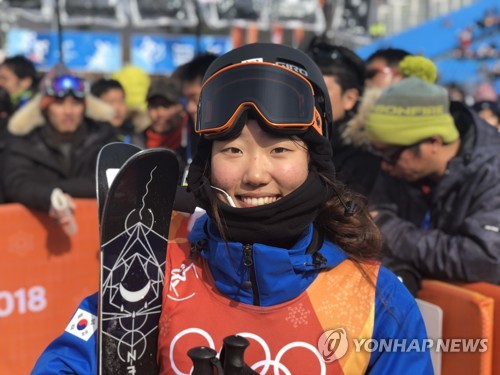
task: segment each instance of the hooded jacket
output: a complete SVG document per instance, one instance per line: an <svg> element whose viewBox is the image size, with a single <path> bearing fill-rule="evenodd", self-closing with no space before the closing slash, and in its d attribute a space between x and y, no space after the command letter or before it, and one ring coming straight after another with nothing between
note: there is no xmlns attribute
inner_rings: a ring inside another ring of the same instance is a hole
<svg viewBox="0 0 500 375"><path fill-rule="evenodd" d="M97 156L101 147L117 138L115 131L108 123L96 121L98 119L109 119L113 113L110 107L94 97L86 96L86 112L83 121L77 131L70 147L71 151L69 157L63 156L58 143L51 135L50 126L42 115L40 108L41 95L37 95L31 102L14 114L8 125L9 131L15 135L6 149L4 157L3 180L6 201L22 203L30 208L41 210L48 212L50 207L50 196L53 189L57 187L73 197L89 198L95 196L95 169Z"/></svg>
<svg viewBox="0 0 500 375"><path fill-rule="evenodd" d="M331 242L325 241L318 251L327 260L318 267L313 267L314 258L306 252L313 240L312 224L295 245L289 250L253 243L254 272L262 305L279 308L279 304L301 297L316 279L320 272L335 272L336 268L348 260L346 254ZM390 339L400 342L409 342L413 338L419 340L420 345L426 340L426 329L415 301L397 278L385 268L380 267L375 285L368 288L375 288L375 298L367 302L374 321L371 339ZM250 305L254 299L251 290L247 284L248 277L240 267L244 259L243 244L234 242L227 244L210 229L213 225L206 215L197 220L189 238L191 244L206 240L206 249L200 253L207 263L217 289L224 296L231 299L235 304L242 303ZM93 332L90 338L84 339L73 334L68 326L67 330L48 347L39 359L32 374L81 373L96 373L95 349L97 334ZM367 372L372 374L399 373L432 374L432 367L428 350L419 346L420 350L384 352L375 351L370 355ZM355 282L351 282L339 289L332 286L331 293L338 295L338 307L347 313L346 322L355 318L346 312L352 308L357 311L357 305L343 308L341 303L348 303L348 295L359 293L359 285ZM97 316L97 294L84 299L76 314L84 312ZM179 247L186 243L185 239L170 239L168 251L180 251ZM315 311L311 312L310 321L316 321L313 313L324 313L326 307L322 305ZM329 365L327 373L337 373L338 367ZM197 306L193 314L203 313L203 304ZM250 306L258 313L259 306ZM159 347L165 347L165 342L160 342ZM166 270L170 269L174 266L169 263ZM214 326L225 325L218 321ZM230 315L220 319L232 319ZM161 332L160 340L166 336ZM183 317L189 321L188 314ZM273 340L271 335L266 340ZM169 317L162 316L166 321ZM273 372L270 368L267 374Z"/></svg>
<svg viewBox="0 0 500 375"><path fill-rule="evenodd" d="M368 152L367 147L369 143L365 134L364 126L367 115L382 91L377 88L370 88L365 90L361 101L356 113L352 116L348 116L334 123L334 133L332 137L331 142L333 153L333 160L336 171L336 178L353 190L364 195L368 195L374 186L380 169L380 162L377 157Z"/></svg>
<svg viewBox="0 0 500 375"><path fill-rule="evenodd" d="M364 145L356 145L346 142L344 135L349 126L349 118L334 124L334 127L340 135L333 136L331 141L333 153L333 160L336 171L336 178L353 190L364 195L368 195L375 183L380 167L380 161L376 156L368 152Z"/></svg>
<svg viewBox="0 0 500 375"><path fill-rule="evenodd" d="M425 277L467 282L484 281L500 285L500 134L492 127L487 125L469 110L459 103L451 103L450 111L460 134L461 144L458 154L449 161L445 176L433 187L431 197L426 199L421 189L421 182L411 184L394 178L384 173L380 175L375 188L369 198L370 209L379 212L375 219L382 233L393 262L415 268Z"/></svg>

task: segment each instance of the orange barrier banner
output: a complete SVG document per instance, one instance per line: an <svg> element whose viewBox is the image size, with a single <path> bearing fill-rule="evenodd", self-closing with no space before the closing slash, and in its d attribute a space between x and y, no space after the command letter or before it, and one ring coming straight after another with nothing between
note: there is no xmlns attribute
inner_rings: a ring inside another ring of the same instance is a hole
<svg viewBox="0 0 500 375"><path fill-rule="evenodd" d="M29 210L20 204L10 204L0 205L0 375L22 375L30 373L37 359L48 344L63 332L82 299L98 290L99 280L99 234L96 199L76 199L75 217L79 230L73 237L68 237L57 223L46 214ZM173 212L170 230L171 237L185 237L190 216Z"/></svg>
<svg viewBox="0 0 500 375"><path fill-rule="evenodd" d="M99 276L99 243L96 199L76 199L75 217L78 224L78 232L73 237L68 237L54 220L44 213L29 210L18 204L0 205L0 375L29 374L38 356L53 339L63 332L77 306L82 299L98 290Z"/></svg>

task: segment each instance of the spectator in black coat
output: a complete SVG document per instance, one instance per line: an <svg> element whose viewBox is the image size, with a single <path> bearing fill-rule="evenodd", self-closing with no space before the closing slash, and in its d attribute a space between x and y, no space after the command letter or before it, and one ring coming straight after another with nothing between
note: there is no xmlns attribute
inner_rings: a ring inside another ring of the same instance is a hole
<svg viewBox="0 0 500 375"><path fill-rule="evenodd" d="M41 92L11 118L8 127L9 131L15 135L5 152L3 179L6 197L9 202L19 202L30 208L49 212L51 205L51 195L55 188L60 188L66 195L67 200L71 203L73 198L88 198L95 197L95 171L97 155L102 146L116 139L116 134L111 124L97 120L111 120L114 111L106 104L86 93L83 80L69 73L64 67L59 66L48 73L42 84Z"/></svg>
<svg viewBox="0 0 500 375"><path fill-rule="evenodd" d="M379 160L366 150L366 145L348 140L346 136L350 120L355 116L359 102L364 92L365 66L364 61L353 51L346 47L328 43L321 38L314 38L306 51L313 59L319 67L324 77L331 101L333 126L331 130L331 142L333 153L333 160L336 170L336 178L344 183L356 192L367 195L374 185L379 169Z"/></svg>
<svg viewBox="0 0 500 375"><path fill-rule="evenodd" d="M3 165L3 159L4 151L12 136L7 129L7 125L10 117L14 109L13 105L10 99L9 93L4 88L0 87L0 176L2 175ZM0 184L0 203L5 203L5 196L2 184Z"/></svg>

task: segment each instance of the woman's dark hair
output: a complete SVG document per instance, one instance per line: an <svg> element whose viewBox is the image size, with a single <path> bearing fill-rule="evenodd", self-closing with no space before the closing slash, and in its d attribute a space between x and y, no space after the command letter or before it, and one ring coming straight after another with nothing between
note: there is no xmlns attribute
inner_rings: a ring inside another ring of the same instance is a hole
<svg viewBox="0 0 500 375"><path fill-rule="evenodd" d="M360 195L349 190L344 184L337 180L332 180L326 176L320 173L320 176L326 184L336 191L338 195L334 195L330 200L326 201L317 216L314 223L316 228L320 230L329 240L339 246L342 250L348 254L349 258L359 263L364 261L378 259L381 253L382 243L380 231L368 212L365 198ZM354 215L345 215L345 208L339 198L339 195L345 201L350 203L355 209Z"/></svg>
<svg viewBox="0 0 500 375"><path fill-rule="evenodd" d="M123 86L116 80L112 79L108 79L102 78L93 83L90 89L92 95L93 95L99 98L110 90L115 89L122 90L120 91L125 92Z"/></svg>

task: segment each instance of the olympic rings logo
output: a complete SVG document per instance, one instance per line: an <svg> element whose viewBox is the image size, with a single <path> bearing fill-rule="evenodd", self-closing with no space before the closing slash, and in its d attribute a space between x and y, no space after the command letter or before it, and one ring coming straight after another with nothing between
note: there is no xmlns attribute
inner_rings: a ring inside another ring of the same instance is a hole
<svg viewBox="0 0 500 375"><path fill-rule="evenodd" d="M238 335L253 340L260 344L265 354L265 358L249 366L255 371L258 371L261 375L266 375L272 366L274 375L291 375L292 373L281 361L282 357L290 350L296 348L303 348L313 353L316 357L320 366L320 375L326 375L326 365L321 354L316 347L308 343L298 341L290 343L281 348L274 359L272 360L270 348L263 338L255 334L248 332L241 332L236 334ZM215 344L210 334L203 330L198 328L188 328L178 333L173 339L170 345L169 357L171 366L176 375L187 375L191 373L192 368L189 373L184 373L179 370L175 363L174 354L175 344L183 337L192 334L198 334L205 338L209 347L215 350ZM219 355L221 349L218 350Z"/></svg>

